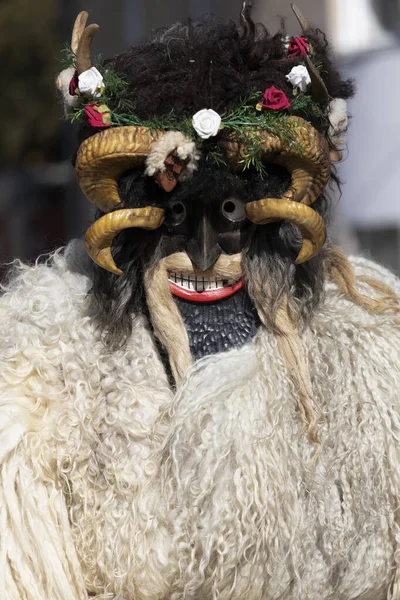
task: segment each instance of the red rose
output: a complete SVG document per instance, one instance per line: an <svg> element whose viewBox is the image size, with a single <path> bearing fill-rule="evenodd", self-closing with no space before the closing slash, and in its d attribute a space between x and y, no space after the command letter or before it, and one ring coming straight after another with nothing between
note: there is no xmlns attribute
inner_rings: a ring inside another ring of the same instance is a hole
<svg viewBox="0 0 400 600"><path fill-rule="evenodd" d="M111 116L110 111L106 105L100 105L97 103L92 103L84 107L84 111L86 115L89 125L94 128L98 129L102 129L107 128L111 126Z"/></svg>
<svg viewBox="0 0 400 600"><path fill-rule="evenodd" d="M76 90L78 87L78 76L76 72L75 73L70 82L69 87L69 93L71 96L75 96L76 94Z"/></svg>
<svg viewBox="0 0 400 600"><path fill-rule="evenodd" d="M290 109L291 105L286 95L283 91L276 88L277 87L272 86L265 91L264 97L262 102L258 105L262 108L277 111Z"/></svg>
<svg viewBox="0 0 400 600"><path fill-rule="evenodd" d="M309 50L310 45L308 41L303 37L295 37L290 41L288 51L288 57L291 58L303 57L307 55Z"/></svg>

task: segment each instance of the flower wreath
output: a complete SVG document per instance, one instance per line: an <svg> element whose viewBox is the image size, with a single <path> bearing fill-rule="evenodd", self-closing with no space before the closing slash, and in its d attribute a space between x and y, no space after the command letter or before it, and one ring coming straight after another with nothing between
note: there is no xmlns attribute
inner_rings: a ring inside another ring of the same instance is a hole
<svg viewBox="0 0 400 600"><path fill-rule="evenodd" d="M261 141L253 133L250 140L246 132L254 129L267 130L287 143L293 138L293 121L287 117L291 115L301 116L309 121L323 122L330 137L336 143L343 143L343 134L347 127L347 106L345 101L340 99L330 100L326 87L320 75L321 66L312 62L313 48L306 36L281 39L288 57L301 61L286 74L287 81L293 86L293 99L291 103L284 91L272 85L263 92L258 90L221 115L212 109L204 108L191 117L181 118L171 112L164 116L157 116L147 121L136 116L127 95L127 83L121 74L115 72L110 65L98 60L95 66L90 65L78 74L76 48L66 47L63 52L66 69L60 74L58 86L63 92L67 115L72 122L85 122L97 132L111 127L132 126L142 126L152 129L161 129L168 132L181 132L185 137L185 143L193 143L207 153L207 158L218 166L225 164L225 159L218 146L219 137L233 132L241 139L246 139L247 153L242 159L243 170L254 167L262 177L266 172L261 158L262 148ZM199 153L193 150L191 168L195 168L193 162Z"/></svg>

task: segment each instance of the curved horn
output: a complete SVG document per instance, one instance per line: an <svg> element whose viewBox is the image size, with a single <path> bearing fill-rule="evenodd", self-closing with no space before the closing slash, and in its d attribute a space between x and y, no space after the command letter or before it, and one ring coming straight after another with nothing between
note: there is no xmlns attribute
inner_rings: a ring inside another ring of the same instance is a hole
<svg viewBox="0 0 400 600"><path fill-rule="evenodd" d="M76 55L78 51L79 43L83 32L85 28L88 17L88 13L85 11L81 11L78 15L75 21L72 34L71 42L71 46L72 52Z"/></svg>
<svg viewBox="0 0 400 600"><path fill-rule="evenodd" d="M248 217L253 223L262 225L279 220L286 220L298 227L303 237L302 247L296 260L296 264L300 264L309 260L316 255L325 243L327 235L326 226L321 216L308 206L296 202L279 199L272 199L266 198L246 204L246 213Z"/></svg>
<svg viewBox="0 0 400 600"><path fill-rule="evenodd" d="M88 230L85 237L85 247L90 257L101 267L117 275L122 275L123 273L116 265L112 256L111 249L112 242L116 235L123 230L130 228L141 228L149 230L154 230L161 226L164 220L164 210L156 207L145 207L147 208L129 209L122 209L105 215L96 221Z"/></svg>
<svg viewBox="0 0 400 600"><path fill-rule="evenodd" d="M288 190L284 193L283 198L272 198L257 200L246 205L246 212L249 219L256 224L266 224L277 220L286 219L298 227L303 235L303 245L295 264L299 264L313 257L325 243L326 237L326 227L324 221L314 210L309 207L316 200L328 183L330 175L330 157L328 145L326 141L311 124L298 117L288 117L288 130L291 134L291 139L285 143L277 136L267 131L260 131L254 130L249 132L250 138L255 135L261 136L264 149L262 161L283 165L291 173L292 181ZM225 141L225 150L229 158L240 165L246 155L246 145L231 138Z"/></svg>
<svg viewBox="0 0 400 600"><path fill-rule="evenodd" d="M291 3L291 7L301 27L302 31L305 35L309 34L314 28L310 21L307 19L305 17L297 6L293 3Z"/></svg>
<svg viewBox="0 0 400 600"><path fill-rule="evenodd" d="M329 102L329 94L324 82L308 55L304 59L306 67L310 76L312 97L316 102L322 105L327 105ZM291 7L299 23L304 35L312 35L316 28L305 17L297 6L292 3Z"/></svg>
<svg viewBox="0 0 400 600"><path fill-rule="evenodd" d="M76 55L76 66L78 75L79 75L92 67L91 56L91 47L92 39L99 29L99 26L96 24L92 24L85 28L82 33L79 42L78 49Z"/></svg>
<svg viewBox="0 0 400 600"><path fill-rule="evenodd" d="M262 157L263 161L282 165L290 171L292 178L291 184L283 197L289 200L309 205L313 204L326 186L330 177L330 157L328 145L326 141L311 124L299 117L289 117L287 121L288 125L288 131L291 135L289 141L284 143L279 137L267 131L261 131L255 130L249 131L250 138L256 135L260 136L264 150ZM224 141L223 146L228 158L240 165L247 152L246 145L232 138Z"/></svg>
<svg viewBox="0 0 400 600"><path fill-rule="evenodd" d="M107 129L90 137L82 143L77 154L76 165L77 180L85 196L103 211L107 212L120 206L121 202L118 190L118 179L125 171L142 166L153 145L165 132L157 130L150 130L145 127L127 126Z"/></svg>

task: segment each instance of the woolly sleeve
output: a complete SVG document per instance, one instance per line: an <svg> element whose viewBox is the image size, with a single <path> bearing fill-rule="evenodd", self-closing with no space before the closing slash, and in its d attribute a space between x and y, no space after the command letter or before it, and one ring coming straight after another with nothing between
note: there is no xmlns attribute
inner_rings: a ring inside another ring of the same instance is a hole
<svg viewBox="0 0 400 600"><path fill-rule="evenodd" d="M57 466L52 449L52 420L54 412L63 398L64 390L59 352L55 352L62 335L62 323L57 321L57 296L61 291L61 279L59 289L48 288L55 279L50 266L28 268L20 267L20 272L0 299L0 595L3 600L86 600L87 595L71 535L66 504L57 473Z"/></svg>
<svg viewBox="0 0 400 600"><path fill-rule="evenodd" d="M393 290L394 293L400 296L400 279L388 269L373 261L363 257L353 257L355 256L349 258L357 278L364 277L381 282Z"/></svg>

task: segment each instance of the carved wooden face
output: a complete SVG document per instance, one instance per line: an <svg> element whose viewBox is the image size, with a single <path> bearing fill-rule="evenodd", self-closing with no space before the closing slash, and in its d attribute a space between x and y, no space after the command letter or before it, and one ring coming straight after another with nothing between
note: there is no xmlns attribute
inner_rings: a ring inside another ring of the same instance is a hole
<svg viewBox="0 0 400 600"><path fill-rule="evenodd" d="M225 272L218 269L220 256L238 256L248 241L255 227L246 217L245 206L256 197L279 197L287 188L290 182L290 176L284 168L271 165L267 170L267 177L263 180L256 173L236 174L229 171L211 167L204 161L192 179L180 182L172 192L167 193L148 178L144 182L137 173L126 174L120 183L120 191L124 205L134 208L151 205L165 209L165 219L160 231L157 246L154 251L158 258L170 257L168 270L172 294L189 302L201 303L218 301L238 292L243 286L243 278L241 272L237 278L228 267ZM173 264L172 255L185 253L189 259L182 268L182 256L176 263L176 269L172 268Z"/></svg>

